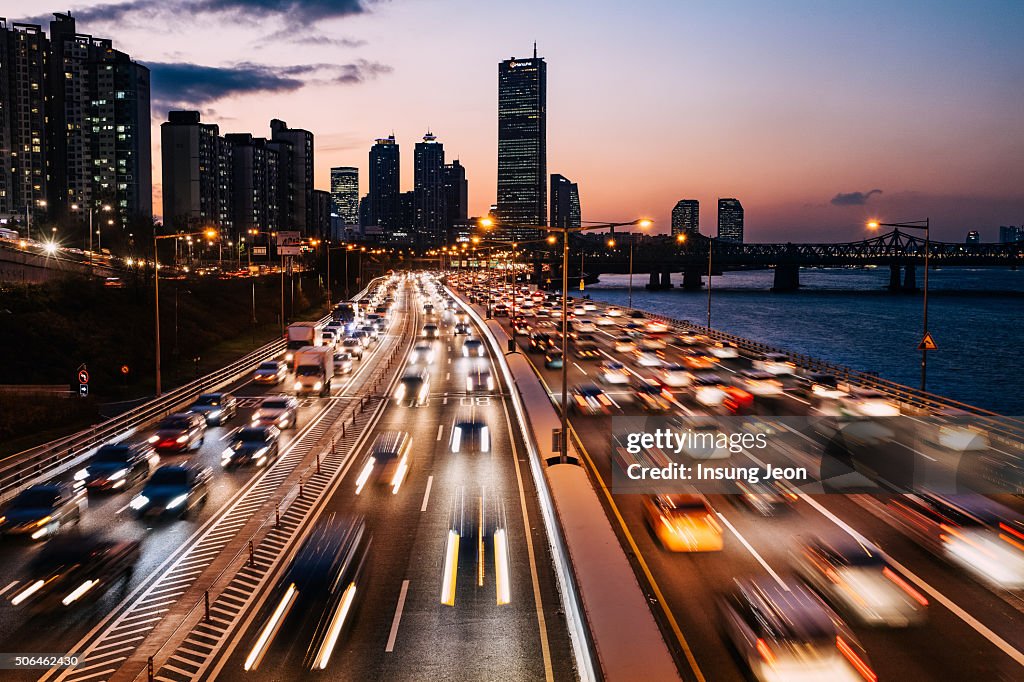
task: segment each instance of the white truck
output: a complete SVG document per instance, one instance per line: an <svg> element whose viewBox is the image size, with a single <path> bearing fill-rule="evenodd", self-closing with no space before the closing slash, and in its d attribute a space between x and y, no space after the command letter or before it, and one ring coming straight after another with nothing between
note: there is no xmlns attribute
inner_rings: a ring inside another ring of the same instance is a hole
<svg viewBox="0 0 1024 682"><path fill-rule="evenodd" d="M331 381L334 375L333 349L326 346L306 346L295 351L294 358L294 365L295 381L293 386L296 394L317 393L322 396L329 395L331 388Z"/></svg>
<svg viewBox="0 0 1024 682"><path fill-rule="evenodd" d="M287 328L286 335L287 341L285 357L285 362L292 363L296 350L309 346L317 346L321 345L321 330L319 324L313 321L303 321L290 324Z"/></svg>

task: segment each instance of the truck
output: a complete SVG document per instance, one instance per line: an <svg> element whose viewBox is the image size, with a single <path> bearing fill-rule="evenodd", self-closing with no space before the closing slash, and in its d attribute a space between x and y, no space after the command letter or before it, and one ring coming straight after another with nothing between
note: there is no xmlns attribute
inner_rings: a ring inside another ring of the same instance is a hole
<svg viewBox="0 0 1024 682"><path fill-rule="evenodd" d="M297 394L318 393L322 396L329 395L331 388L331 382L334 375L334 366L333 362L334 352L333 348L325 346L305 346L295 351L294 358L294 370L295 376L294 389Z"/></svg>
<svg viewBox="0 0 1024 682"><path fill-rule="evenodd" d="M286 348L285 361L291 363L297 350L307 346L317 346L321 345L320 331L319 323L312 321L294 322L288 326L286 332L287 345Z"/></svg>
<svg viewBox="0 0 1024 682"><path fill-rule="evenodd" d="M342 322L352 322L355 318L355 308L351 302L341 302L332 310L332 317L336 320Z"/></svg>

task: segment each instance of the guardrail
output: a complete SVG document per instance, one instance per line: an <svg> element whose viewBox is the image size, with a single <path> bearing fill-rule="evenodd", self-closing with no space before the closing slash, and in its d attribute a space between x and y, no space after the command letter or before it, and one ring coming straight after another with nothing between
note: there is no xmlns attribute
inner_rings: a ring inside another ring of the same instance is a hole
<svg viewBox="0 0 1024 682"><path fill-rule="evenodd" d="M278 339L259 348L240 359L212 373L170 391L156 398L90 428L9 456L0 463L0 502L5 501L25 487L40 479L57 475L84 459L102 444L127 438L146 425L172 412L193 400L200 393L209 392L233 382L250 372L259 363L278 356L285 350L285 339ZM350 300L358 301L382 278L376 278ZM322 325L332 318L329 314L317 320Z"/></svg>

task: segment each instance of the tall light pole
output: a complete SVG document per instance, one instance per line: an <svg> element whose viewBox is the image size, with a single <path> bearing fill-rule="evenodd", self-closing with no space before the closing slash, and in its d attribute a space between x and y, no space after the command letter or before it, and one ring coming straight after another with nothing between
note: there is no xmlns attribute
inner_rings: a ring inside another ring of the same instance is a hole
<svg viewBox="0 0 1024 682"><path fill-rule="evenodd" d="M559 448L559 463L568 463L568 364L567 360L568 330L568 274L569 256L568 239L570 233L601 229L611 229L622 226L635 226L646 228L652 225L652 221L645 219L637 219L625 222L607 222L601 223L590 221L579 227L536 225L498 222L490 218L482 218L479 222L480 227L486 229L495 227L531 229L552 233L562 233L562 290L561 327L563 352L562 375L560 439ZM549 233L548 242L555 243L554 235Z"/></svg>
<svg viewBox="0 0 1024 682"><path fill-rule="evenodd" d="M712 278L712 259L713 247L715 238L709 235L708 240L708 278L707 301L707 310L706 327L710 329L711 327Z"/></svg>
<svg viewBox="0 0 1024 682"><path fill-rule="evenodd" d="M926 392L927 362L927 353L935 347L929 348L929 344L933 344L928 327L928 304L930 245L930 226L929 217L922 220L894 223L887 223L872 220L866 224L869 229L875 230L881 227L887 227L923 230L925 240L922 324L923 328L922 339L918 347L921 351L921 375L920 388L921 392Z"/></svg>
<svg viewBox="0 0 1024 682"><path fill-rule="evenodd" d="M107 212L112 211L112 206L105 204L98 209L96 207L85 208L88 214L89 234L89 264L90 270L92 270L94 261L93 248L93 229L94 215L97 210L101 210ZM79 211L81 207L78 203L73 203L70 208L75 211Z"/></svg>
<svg viewBox="0 0 1024 682"><path fill-rule="evenodd" d="M158 235L154 233L153 241L154 251L154 281L155 303L155 389L156 397L160 397L162 393L161 376L161 345L159 299L159 264L158 241L165 239L175 239L181 236L180 234ZM209 229L203 232L190 233L184 236L204 235L211 239L217 234L215 230Z"/></svg>

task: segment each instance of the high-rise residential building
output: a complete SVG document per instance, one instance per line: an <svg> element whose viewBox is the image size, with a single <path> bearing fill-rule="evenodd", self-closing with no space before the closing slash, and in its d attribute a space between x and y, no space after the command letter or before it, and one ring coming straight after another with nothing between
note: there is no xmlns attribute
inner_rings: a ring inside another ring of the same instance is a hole
<svg viewBox="0 0 1024 682"><path fill-rule="evenodd" d="M234 216L235 229L240 236L252 229L269 232L285 229L281 223L281 170L279 146L272 144L265 138L257 138L249 133L233 133L225 136L232 146L232 165Z"/></svg>
<svg viewBox="0 0 1024 682"><path fill-rule="evenodd" d="M416 241L415 224L416 219L415 200L415 192L411 190L399 194L399 215L397 223L397 227L382 236L382 243L398 245L414 245Z"/></svg>
<svg viewBox="0 0 1024 682"><path fill-rule="evenodd" d="M466 222L468 215L468 184L465 167L461 165L460 160L456 159L451 163L445 164L443 172L446 209L445 230L445 238L449 241L453 240L456 232L456 226Z"/></svg>
<svg viewBox="0 0 1024 682"><path fill-rule="evenodd" d="M671 214L671 234L674 235L682 234L690 236L699 234L699 201L690 199L680 199L675 205Z"/></svg>
<svg viewBox="0 0 1024 682"><path fill-rule="evenodd" d="M497 216L500 221L511 224L547 225L546 94L546 62L537 56L535 47L533 58L521 59L513 58L500 62L498 69L498 131ZM536 231L512 228L503 232L501 236L521 241L536 237Z"/></svg>
<svg viewBox="0 0 1024 682"><path fill-rule="evenodd" d="M378 138L369 153L369 226L378 226L385 235L396 229L399 223L400 165L400 150L393 134L386 138Z"/></svg>
<svg viewBox="0 0 1024 682"><path fill-rule="evenodd" d="M414 186L415 242L418 247L427 248L440 245L445 239L446 201L444 181L444 147L429 130L421 141L415 145L414 156Z"/></svg>
<svg viewBox="0 0 1024 682"><path fill-rule="evenodd" d="M551 174L551 196L550 225L565 228L575 228L581 226L581 210L578 189L578 185L560 174Z"/></svg>
<svg viewBox="0 0 1024 682"><path fill-rule="evenodd" d="M1000 243L1014 243L1024 241L1024 225L1019 226L1009 225L1007 226L1000 226L999 231L999 239Z"/></svg>
<svg viewBox="0 0 1024 682"><path fill-rule="evenodd" d="M972 230L967 233L965 240L965 245L977 245L981 243L980 233L976 230Z"/></svg>
<svg viewBox="0 0 1024 682"><path fill-rule="evenodd" d="M27 209L38 215L43 215L48 188L45 104L47 39L39 25L14 23L9 26L5 19L0 18L0 215L24 216Z"/></svg>
<svg viewBox="0 0 1024 682"><path fill-rule="evenodd" d="M742 244L744 240L744 210L739 200L734 198L718 198L718 239Z"/></svg>
<svg viewBox="0 0 1024 682"><path fill-rule="evenodd" d="M308 227L314 223L314 207L312 202L314 163L314 136L310 131L288 127L284 121L274 118L270 124L272 142L289 144L291 158L287 164L282 164L283 173L281 181L286 186L282 188L282 229L300 230L305 234L316 234ZM283 151L279 148L279 155Z"/></svg>
<svg viewBox="0 0 1024 682"><path fill-rule="evenodd" d="M217 124L202 124L199 111L170 111L166 122L161 124L163 220L165 226L174 230L197 230L211 225L228 234L234 234L233 173L233 153L231 143L219 133Z"/></svg>
<svg viewBox="0 0 1024 682"><path fill-rule="evenodd" d="M346 225L355 226L359 224L359 190L358 167L333 167L330 174L331 182L331 193L334 212L341 218Z"/></svg>
<svg viewBox="0 0 1024 682"><path fill-rule="evenodd" d="M366 228L371 225L370 214L370 207L369 194L364 194L359 201L359 221L360 233L364 233Z"/></svg>
<svg viewBox="0 0 1024 682"><path fill-rule="evenodd" d="M310 224L310 228L308 232L311 236L315 236L321 239L328 239L332 238L331 218L333 205L331 193L327 191L314 189L311 195L313 210L313 220Z"/></svg>

